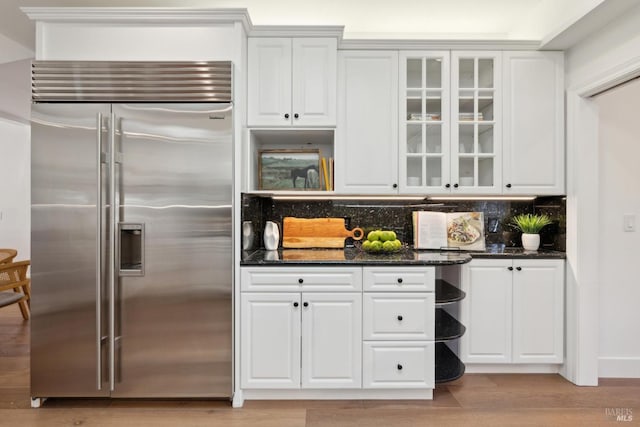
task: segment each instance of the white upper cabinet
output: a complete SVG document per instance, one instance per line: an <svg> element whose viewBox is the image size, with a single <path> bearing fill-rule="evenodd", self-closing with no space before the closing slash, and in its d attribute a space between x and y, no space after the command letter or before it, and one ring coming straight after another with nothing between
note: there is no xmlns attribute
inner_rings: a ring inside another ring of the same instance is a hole
<svg viewBox="0 0 640 427"><path fill-rule="evenodd" d="M507 51L503 53L504 123L503 193L508 194L548 194L559 195L565 193L564 178L564 89L563 52L515 52Z"/></svg>
<svg viewBox="0 0 640 427"><path fill-rule="evenodd" d="M336 161L335 186L337 191L347 193L396 194L398 185L398 149L397 145L398 135L397 119L398 103L398 52L378 51L340 51L338 63L339 70L338 95L338 124L336 132Z"/></svg>
<svg viewBox="0 0 640 427"><path fill-rule="evenodd" d="M400 132L399 137L399 179L400 193L436 193L449 192L449 188L444 186L450 182L449 116L450 80L449 60L451 54L447 51L421 52L401 51L400 56L400 95L402 100L399 107Z"/></svg>
<svg viewBox="0 0 640 427"><path fill-rule="evenodd" d="M248 126L335 126L336 118L337 39L331 38L248 38Z"/></svg>
<svg viewBox="0 0 640 427"><path fill-rule="evenodd" d="M502 178L502 105L501 52L481 51L453 51L451 55L452 69L451 94L451 193L462 194L502 194L501 182Z"/></svg>

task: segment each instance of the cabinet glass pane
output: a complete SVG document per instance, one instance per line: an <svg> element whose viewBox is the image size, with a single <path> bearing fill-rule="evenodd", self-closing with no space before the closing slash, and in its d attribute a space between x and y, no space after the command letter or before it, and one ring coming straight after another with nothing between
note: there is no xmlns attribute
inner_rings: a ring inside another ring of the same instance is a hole
<svg viewBox="0 0 640 427"><path fill-rule="evenodd" d="M422 145L422 124L407 124L407 153L419 153L423 152Z"/></svg>
<svg viewBox="0 0 640 427"><path fill-rule="evenodd" d="M478 160L478 178L479 182L478 185L482 187L491 187L494 185L493 178L494 174L493 167L493 158L482 158Z"/></svg>
<svg viewBox="0 0 640 427"><path fill-rule="evenodd" d="M407 157L407 179L406 186L422 186L422 171L423 157L419 156Z"/></svg>
<svg viewBox="0 0 640 427"><path fill-rule="evenodd" d="M493 91L479 91L478 96L478 120L491 121L494 119L493 109L494 103L494 96Z"/></svg>
<svg viewBox="0 0 640 427"><path fill-rule="evenodd" d="M442 157L428 157L427 160L427 185L433 187L442 186Z"/></svg>
<svg viewBox="0 0 640 427"><path fill-rule="evenodd" d="M474 91L460 91L459 102L459 121L473 121L475 116L474 115Z"/></svg>
<svg viewBox="0 0 640 427"><path fill-rule="evenodd" d="M468 186L474 186L474 157L467 157L465 158L459 158L459 171L458 184L463 187Z"/></svg>
<svg viewBox="0 0 640 427"><path fill-rule="evenodd" d="M418 121L422 120L423 115L422 108L422 91L416 91L408 90L407 93L406 105L407 111L407 120L414 120Z"/></svg>
<svg viewBox="0 0 640 427"><path fill-rule="evenodd" d="M435 124L431 125L426 125L426 153L442 153L442 147L441 143L442 139L441 124Z"/></svg>
<svg viewBox="0 0 640 427"><path fill-rule="evenodd" d="M493 59L488 58L478 59L478 88L493 88Z"/></svg>
<svg viewBox="0 0 640 427"><path fill-rule="evenodd" d="M442 60L434 58L427 58L426 61L427 74L426 75L426 88L441 88L442 84L442 65Z"/></svg>
<svg viewBox="0 0 640 427"><path fill-rule="evenodd" d="M492 125L478 124L478 153L494 153L494 134L493 130L494 126Z"/></svg>
<svg viewBox="0 0 640 427"><path fill-rule="evenodd" d="M422 62L423 62L421 58L412 58L407 60L407 88L422 88Z"/></svg>
<svg viewBox="0 0 640 427"><path fill-rule="evenodd" d="M459 58L459 88L474 88L474 58Z"/></svg>
<svg viewBox="0 0 640 427"><path fill-rule="evenodd" d="M440 91L428 91L426 94L427 97L426 102L426 114L425 120L441 120L442 106L442 100Z"/></svg>
<svg viewBox="0 0 640 427"><path fill-rule="evenodd" d="M459 142L458 151L460 153L474 153L474 133L475 125L471 123L469 124L459 124L459 133L458 138Z"/></svg>

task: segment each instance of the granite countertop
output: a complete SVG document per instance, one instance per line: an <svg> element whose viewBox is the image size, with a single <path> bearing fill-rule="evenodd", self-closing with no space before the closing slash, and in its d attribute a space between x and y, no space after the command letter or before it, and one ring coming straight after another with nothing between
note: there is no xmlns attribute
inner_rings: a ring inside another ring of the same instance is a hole
<svg viewBox="0 0 640 427"><path fill-rule="evenodd" d="M280 249L276 251L269 251L262 249L251 251L243 251L241 265L274 265L315 265L319 264L348 265L392 265L396 264L405 265L451 265L468 263L474 258L506 258L529 259L565 259L567 255L563 252L541 249L537 251L526 251L522 248L513 248L498 244L488 246L486 251L480 252L417 250L408 247L397 253L391 254L370 254L353 247L341 249Z"/></svg>

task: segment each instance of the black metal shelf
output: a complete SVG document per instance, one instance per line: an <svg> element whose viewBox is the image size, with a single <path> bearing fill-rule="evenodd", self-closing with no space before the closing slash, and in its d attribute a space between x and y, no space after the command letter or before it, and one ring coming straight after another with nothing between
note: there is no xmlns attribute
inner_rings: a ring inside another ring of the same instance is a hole
<svg viewBox="0 0 640 427"><path fill-rule="evenodd" d="M453 303L461 300L465 298L466 293L457 287L442 279L436 279L435 284L435 296L436 300L435 302L436 306L441 305Z"/></svg>
<svg viewBox="0 0 640 427"><path fill-rule="evenodd" d="M443 342L438 342L435 346L435 383L438 384L453 381L461 377L465 371L465 366L448 346Z"/></svg>
<svg viewBox="0 0 640 427"><path fill-rule="evenodd" d="M453 340L461 337L466 332L466 327L442 308L436 308L435 313L435 341L438 342Z"/></svg>

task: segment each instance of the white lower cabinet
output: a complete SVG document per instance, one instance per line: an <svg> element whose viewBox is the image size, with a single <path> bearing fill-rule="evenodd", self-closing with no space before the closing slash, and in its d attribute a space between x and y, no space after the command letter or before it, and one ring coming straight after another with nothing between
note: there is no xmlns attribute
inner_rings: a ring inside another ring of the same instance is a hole
<svg viewBox="0 0 640 427"><path fill-rule="evenodd" d="M434 353L435 346L434 342L414 342L409 341L405 342L364 342L363 375L363 388L400 388L404 389L417 388L434 388L435 384Z"/></svg>
<svg viewBox="0 0 640 427"><path fill-rule="evenodd" d="M461 322L468 328L460 343L461 359L466 363L525 363L529 364L552 363L562 363L564 354L564 260L550 259L512 259L499 260L477 259L463 266L463 288L467 296L461 303Z"/></svg>

